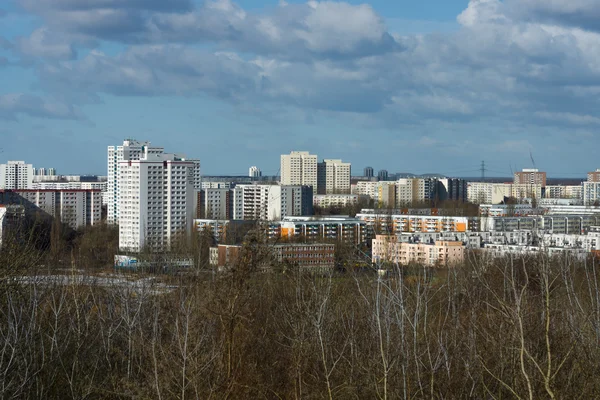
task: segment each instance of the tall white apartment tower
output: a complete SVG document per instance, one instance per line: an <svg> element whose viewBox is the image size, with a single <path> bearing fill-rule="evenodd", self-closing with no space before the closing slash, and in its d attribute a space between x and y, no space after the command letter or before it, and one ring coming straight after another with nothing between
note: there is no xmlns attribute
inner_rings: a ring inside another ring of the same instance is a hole
<svg viewBox="0 0 600 400"><path fill-rule="evenodd" d="M304 151L293 151L288 155L281 155L281 176L280 183L283 185L305 185L312 186L315 190L317 187L317 155L312 155Z"/></svg>
<svg viewBox="0 0 600 400"><path fill-rule="evenodd" d="M120 165L120 161L139 160L143 152L143 148L149 148L148 152L157 154L165 152L163 148L151 148L150 142L143 142L132 139L126 139L121 146L108 146L108 160L107 191L106 195L107 209L107 222L110 224L119 224L119 211L120 189L119 185Z"/></svg>
<svg viewBox="0 0 600 400"><path fill-rule="evenodd" d="M0 189L31 189L34 175L34 169L32 164L27 164L23 161L8 161L7 164L0 164Z"/></svg>
<svg viewBox="0 0 600 400"><path fill-rule="evenodd" d="M261 171L258 167L255 166L251 166L249 169L249 177L253 178L257 178L262 176Z"/></svg>
<svg viewBox="0 0 600 400"><path fill-rule="evenodd" d="M151 148L144 146L139 160L124 160L119 162L119 246L121 250L137 252L147 247L157 250L169 249L174 240L185 237L191 232L194 213L194 182L197 163L174 154L166 154L162 152L153 152Z"/></svg>
<svg viewBox="0 0 600 400"><path fill-rule="evenodd" d="M325 159L323 162L318 164L318 171L317 190L318 194L346 194L350 193L351 187L351 164L342 162L340 159Z"/></svg>

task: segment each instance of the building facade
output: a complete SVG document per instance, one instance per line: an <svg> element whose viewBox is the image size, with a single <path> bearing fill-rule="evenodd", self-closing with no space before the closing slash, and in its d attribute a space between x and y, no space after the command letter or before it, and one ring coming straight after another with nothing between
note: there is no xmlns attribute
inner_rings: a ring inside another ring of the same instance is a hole
<svg viewBox="0 0 600 400"><path fill-rule="evenodd" d="M312 242L328 240L329 241L341 241L357 245L365 243L367 239L366 224L359 219L341 216L333 217L318 218L310 217L288 217L278 222L269 224L267 235L269 239L276 240L280 239L289 240L294 238Z"/></svg>
<svg viewBox="0 0 600 400"><path fill-rule="evenodd" d="M122 251L138 252L146 247L159 251L169 249L174 240L182 240L191 232L194 212L194 178L196 163L174 154L168 154L148 146L143 146L138 160L121 160L118 165L119 175L118 183L119 193L119 246Z"/></svg>
<svg viewBox="0 0 600 400"><path fill-rule="evenodd" d="M514 173L514 178L513 183L516 185L538 185L545 189L546 185L546 172L541 172L537 169L523 169L522 171Z"/></svg>
<svg viewBox="0 0 600 400"><path fill-rule="evenodd" d="M312 155L308 152L302 151L293 151L288 155L281 155L281 162L280 171L281 175L280 182L283 185L305 185L312 186L316 192L317 188L317 155Z"/></svg>
<svg viewBox="0 0 600 400"><path fill-rule="evenodd" d="M249 177L254 178L258 178L262 176L261 170L257 167L255 166L251 166L249 169Z"/></svg>
<svg viewBox="0 0 600 400"><path fill-rule="evenodd" d="M465 245L459 241L437 241L433 244L423 243L409 243L398 241L395 235L378 235L372 242L372 260L373 264L389 263L401 265L407 265L413 263L425 266L447 267L456 265L464 261L466 250Z"/></svg>
<svg viewBox="0 0 600 400"><path fill-rule="evenodd" d="M202 219L211 219L224 220L233 219L233 190L225 188L217 188L215 189L207 189L196 191L196 213L195 218Z"/></svg>
<svg viewBox="0 0 600 400"><path fill-rule="evenodd" d="M588 172L587 177L587 182L600 182L600 169L596 169L596 170L592 172Z"/></svg>
<svg viewBox="0 0 600 400"><path fill-rule="evenodd" d="M95 225L101 223L102 194L100 190L92 189L88 190L76 189L41 190L31 189L22 189L20 190L13 190L10 203L26 205L28 210L37 209L54 218L59 218L62 223L74 229Z"/></svg>
<svg viewBox="0 0 600 400"><path fill-rule="evenodd" d="M233 219L240 220L252 220L275 221L288 216L304 216L313 214L313 187L304 185L275 185L253 184L251 185L237 185L233 190Z"/></svg>
<svg viewBox="0 0 600 400"><path fill-rule="evenodd" d="M351 164L342 162L340 159L326 159L317 165L317 194L349 194L351 187L350 181L351 177Z"/></svg>
<svg viewBox="0 0 600 400"><path fill-rule="evenodd" d="M131 139L126 139L121 146L108 146L107 169L107 192L106 196L107 206L107 223L112 224L119 224L120 187L119 183L121 161L139 160L142 154L144 148L150 147L150 142L142 142ZM163 153L163 148L153 148L153 151Z"/></svg>
<svg viewBox="0 0 600 400"><path fill-rule="evenodd" d="M583 191L582 195L583 199L584 206L600 206L600 182L588 182L583 182Z"/></svg>
<svg viewBox="0 0 600 400"><path fill-rule="evenodd" d="M34 175L34 169L32 164L27 164L23 161L9 161L5 164L0 164L0 189L10 190L19 189L31 189Z"/></svg>
<svg viewBox="0 0 600 400"><path fill-rule="evenodd" d="M332 207L344 207L358 204L359 195L355 194L329 194L325 195L313 195L313 205L317 207L325 208Z"/></svg>

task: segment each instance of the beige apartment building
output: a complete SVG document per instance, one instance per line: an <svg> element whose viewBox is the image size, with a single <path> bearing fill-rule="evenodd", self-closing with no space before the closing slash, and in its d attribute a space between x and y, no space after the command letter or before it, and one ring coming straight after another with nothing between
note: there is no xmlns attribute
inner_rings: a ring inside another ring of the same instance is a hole
<svg viewBox="0 0 600 400"><path fill-rule="evenodd" d="M351 190L351 163L346 163L339 159L324 159L317 167L317 194L349 194Z"/></svg>
<svg viewBox="0 0 600 400"><path fill-rule="evenodd" d="M288 155L281 155L281 160L280 171L281 175L280 182L283 185L303 185L312 186L314 191L316 192L317 184L317 155L312 155L308 152L304 151L293 151Z"/></svg>
<svg viewBox="0 0 600 400"><path fill-rule="evenodd" d="M465 245L461 242L457 241L437 241L433 244L419 243L411 243L399 242L396 236L384 235L378 235L372 241L372 262L376 264L384 262L402 265L407 265L411 263L415 263L426 266L438 267L447 266L454 266L464 261L466 249Z"/></svg>

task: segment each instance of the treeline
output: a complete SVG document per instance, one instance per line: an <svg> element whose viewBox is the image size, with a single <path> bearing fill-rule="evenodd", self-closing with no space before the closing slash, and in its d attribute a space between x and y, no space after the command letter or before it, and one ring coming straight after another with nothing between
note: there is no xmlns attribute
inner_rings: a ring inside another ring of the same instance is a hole
<svg viewBox="0 0 600 400"><path fill-rule="evenodd" d="M0 285L0 398L93 398L305 399L536 398L597 398L600 391L600 346L600 272L594 261L578 262L568 259L527 258L492 260L473 256L460 267L448 270L391 267L385 275L372 271L310 274L288 266L284 272L264 273L258 268L264 255L249 247L244 250L238 264L226 272L199 271L195 274L166 278L168 286L159 286L155 279L139 280L140 275L122 276L122 283L106 286L78 281L23 280L14 276L35 271L6 274Z"/></svg>
<svg viewBox="0 0 600 400"><path fill-rule="evenodd" d="M114 256L118 251L118 226L110 225L103 223L75 230L61 223L59 218L52 218L42 213L29 213L5 222L0 251L0 268L6 274L22 270L46 268L51 269L59 267L71 267L75 265L87 268L101 268L113 265Z"/></svg>

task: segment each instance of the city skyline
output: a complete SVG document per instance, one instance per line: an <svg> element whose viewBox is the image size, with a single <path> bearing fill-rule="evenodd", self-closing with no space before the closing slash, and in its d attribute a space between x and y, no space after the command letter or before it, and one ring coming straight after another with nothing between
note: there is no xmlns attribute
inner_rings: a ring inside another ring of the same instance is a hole
<svg viewBox="0 0 600 400"><path fill-rule="evenodd" d="M480 160L486 160L490 176L510 176L510 169L529 168L531 151L539 168L555 176L575 177L597 168L594 158L599 142L598 86L600 68L593 57L600 45L600 34L595 20L597 1L547 2L536 0L499 0L391 2L381 0L338 2L258 0L158 1L7 0L0 7L0 135L4 138L2 157L8 160L32 160L66 173L104 174L104 154L96 150L130 137L159 143L169 149L182 149L202 160L204 174L242 174L255 164L268 176L277 173L279 155L302 149L323 157L344 159L358 170L368 166L393 172L442 173L454 176L476 176Z"/></svg>

